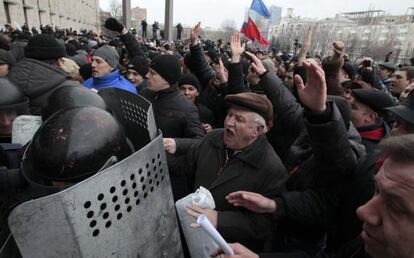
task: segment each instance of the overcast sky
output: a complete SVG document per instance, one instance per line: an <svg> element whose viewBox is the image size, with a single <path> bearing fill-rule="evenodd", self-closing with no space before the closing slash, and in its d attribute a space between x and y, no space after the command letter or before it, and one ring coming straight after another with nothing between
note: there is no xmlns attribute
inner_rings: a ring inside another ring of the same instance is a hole
<svg viewBox="0 0 414 258"><path fill-rule="evenodd" d="M365 0L273 0L263 0L267 7L274 5L279 6L283 8L282 16L284 16L287 8L294 8L294 14L303 17L319 18L334 17L336 13L358 11L364 11L371 8L380 9L392 14L405 14L408 7L414 7L414 0L377 0L373 1ZM201 20L203 27L210 27L219 28L224 20L234 20L238 26L241 26L246 9L250 6L252 0L174 0L174 24L180 22L185 25L192 25ZM165 0L131 0L132 8L137 6L147 9L147 20L151 23L155 20L162 22L164 21ZM101 7L105 10L109 10L109 2L113 0L100 0Z"/></svg>

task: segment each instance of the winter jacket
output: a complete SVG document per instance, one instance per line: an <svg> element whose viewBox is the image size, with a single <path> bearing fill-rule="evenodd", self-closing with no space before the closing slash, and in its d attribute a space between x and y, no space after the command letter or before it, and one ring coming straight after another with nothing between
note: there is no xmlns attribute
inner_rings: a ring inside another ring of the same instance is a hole
<svg viewBox="0 0 414 258"><path fill-rule="evenodd" d="M204 134L199 117L198 111L195 105L178 90L177 86L172 86L166 89L157 92L153 92L146 88L142 89L140 92L141 95L151 102L157 126L162 132L164 137L175 138L202 138Z"/></svg>
<svg viewBox="0 0 414 258"><path fill-rule="evenodd" d="M122 42L125 46L128 53L130 59L131 59L137 56L146 56L145 53L141 47L140 43L136 40L135 36L130 32L127 33L119 36Z"/></svg>
<svg viewBox="0 0 414 258"><path fill-rule="evenodd" d="M337 220L336 216L341 209L341 203L347 200L341 199L341 190L346 189L351 183L348 178L352 175L358 161L362 159L365 153L362 144L351 144L339 111L333 102L328 102L326 111L321 114L314 114L309 111L305 112L306 135L297 139L289 152L285 164L290 172L287 184L287 191L282 193L280 197L276 199L277 209L276 217L281 225L277 233L279 240L286 244L280 250L291 251L295 248L312 254L320 252L325 245L324 238L327 232L335 229L336 225L347 222Z"/></svg>
<svg viewBox="0 0 414 258"><path fill-rule="evenodd" d="M8 75L8 79L18 87L29 99L29 104L31 115L41 115L41 109L46 106L48 96L56 89L63 86L82 86L76 81L70 80L69 75L64 71L58 67L33 59L28 58L24 58L12 68Z"/></svg>
<svg viewBox="0 0 414 258"><path fill-rule="evenodd" d="M89 89L93 88L97 90L98 90L109 87L117 88L125 90L136 94L138 92L137 91L134 85L132 84L120 74L118 68L110 73L107 74L101 77L92 77L87 80L82 84Z"/></svg>
<svg viewBox="0 0 414 258"><path fill-rule="evenodd" d="M261 194L270 198L275 197L283 190L287 177L286 171L281 161L268 142L264 135L261 136L244 150L232 156L227 152L223 140L223 129L216 129L205 136L202 141L188 149L184 159L179 170L186 174L191 180L194 190L202 186L207 188L211 192L215 202L218 213L217 229L228 242L239 242L256 251L260 251L263 247L264 239L269 236L273 229L272 219L270 214L259 214L231 205L225 198L229 193L242 190L256 192Z"/></svg>
<svg viewBox="0 0 414 258"><path fill-rule="evenodd" d="M302 112L302 108L290 91L285 87L280 79L273 71L269 71L261 76L259 84L268 98L271 102L273 106L274 116L273 127L267 134L270 143L281 158L284 160L290 147L299 135L304 134L304 126Z"/></svg>
<svg viewBox="0 0 414 258"><path fill-rule="evenodd" d="M180 141L189 146L197 139L202 138L205 134L200 121L197 107L186 97L178 90L177 86L171 86L168 88L154 93L147 88L142 89L140 92L141 95L151 102L157 127L162 131L163 137L170 138L174 138L178 142ZM184 176L180 175L180 171L173 169L177 161L177 157L167 154L167 160L168 164L174 200L177 200L185 196L190 193L187 184L187 180Z"/></svg>

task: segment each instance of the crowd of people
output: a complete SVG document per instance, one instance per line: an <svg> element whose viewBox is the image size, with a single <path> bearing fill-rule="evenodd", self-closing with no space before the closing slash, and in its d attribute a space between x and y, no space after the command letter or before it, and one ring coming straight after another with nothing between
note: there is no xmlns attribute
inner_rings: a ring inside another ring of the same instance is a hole
<svg viewBox="0 0 414 258"><path fill-rule="evenodd" d="M186 212L196 218L203 213L234 250L236 257L400 257L414 257L414 99L414 56L409 64L395 64L387 60L375 60L362 56L352 61L346 53L346 42L334 41L330 55L323 57L309 53L314 27L310 26L298 55L290 55L275 49L265 49L245 41L241 34L235 32L228 43L203 39L199 35L201 23L195 24L188 41L181 41L182 24L177 25L179 41L173 42L146 39L146 20L142 24L142 37L131 32L113 17L105 21L105 28L118 35L112 38L94 32L65 30L42 27L41 32L9 28L0 37L0 113L1 165L9 169L19 168L23 146L12 143L12 124L16 117L24 114L42 116L43 123L33 138L31 148L33 167L39 177L38 182L59 188L82 180L99 170L112 155L122 160L132 152L124 135L109 107L98 93L101 89L116 88L141 95L152 104L156 124L163 134L174 200L179 200L202 186L211 192L217 208L208 210L191 204ZM90 146L77 163L72 158L60 159L56 141L66 137L78 139L77 145ZM107 141L104 148L85 133L91 129ZM59 128L73 126L71 135L62 136ZM212 256L229 257L219 249L211 252ZM50 134L56 134L55 142L46 141ZM154 23L153 32L158 30L158 25Z"/></svg>

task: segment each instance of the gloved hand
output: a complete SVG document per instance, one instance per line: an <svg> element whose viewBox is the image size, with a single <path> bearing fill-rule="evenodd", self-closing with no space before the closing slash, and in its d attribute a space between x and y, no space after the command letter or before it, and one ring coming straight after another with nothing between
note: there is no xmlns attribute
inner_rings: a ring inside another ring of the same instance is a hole
<svg viewBox="0 0 414 258"><path fill-rule="evenodd" d="M108 29L108 30L115 31L121 33L124 28L124 26L114 18L110 17L112 18L108 18L105 22L104 27Z"/></svg>

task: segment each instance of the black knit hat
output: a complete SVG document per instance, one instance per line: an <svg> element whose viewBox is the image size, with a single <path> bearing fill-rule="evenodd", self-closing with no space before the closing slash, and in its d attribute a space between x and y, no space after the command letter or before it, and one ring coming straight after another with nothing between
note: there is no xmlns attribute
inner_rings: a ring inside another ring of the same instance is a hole
<svg viewBox="0 0 414 258"><path fill-rule="evenodd" d="M130 61L127 67L129 69L130 69L134 70L144 78L148 72L149 65L145 57L144 57L139 56L135 57L131 60Z"/></svg>
<svg viewBox="0 0 414 258"><path fill-rule="evenodd" d="M172 55L159 55L152 60L150 64L150 68L154 70L156 72L162 77L171 85L172 85L176 84L180 77L181 73L181 67L179 61L176 56Z"/></svg>
<svg viewBox="0 0 414 258"><path fill-rule="evenodd" d="M29 40L27 45L25 48L25 57L40 60L49 60L61 58L66 56L66 51L64 46L59 43L56 39L49 35L45 34L40 34L33 37Z"/></svg>
<svg viewBox="0 0 414 258"><path fill-rule="evenodd" d="M181 76L178 82L178 85L179 87L186 84L194 86L199 92L200 88L200 83L196 76L190 73L186 73Z"/></svg>

